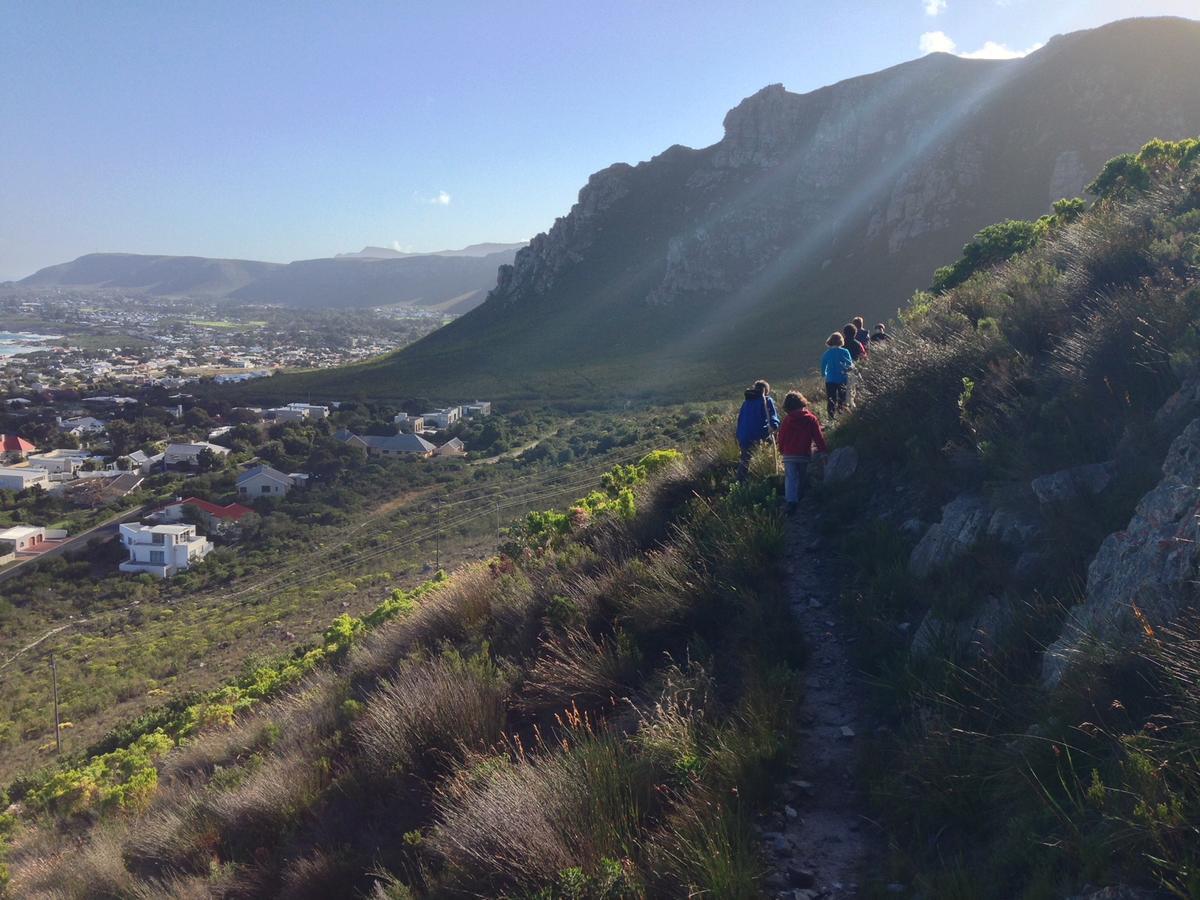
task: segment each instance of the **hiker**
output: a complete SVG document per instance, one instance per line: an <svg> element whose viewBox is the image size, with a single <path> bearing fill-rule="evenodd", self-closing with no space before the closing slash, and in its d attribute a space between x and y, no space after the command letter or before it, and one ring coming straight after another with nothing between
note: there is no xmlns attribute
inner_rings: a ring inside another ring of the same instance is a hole
<svg viewBox="0 0 1200 900"><path fill-rule="evenodd" d="M855 338L869 351L870 336L865 327L865 319L861 316L856 316L850 322L855 326L856 330Z"/></svg>
<svg viewBox="0 0 1200 900"><path fill-rule="evenodd" d="M750 462L755 447L761 442L770 441L780 426L780 419L774 403L770 396L770 385L764 380L757 380L753 386L745 391L745 399L739 412L736 435L741 451L741 457L737 477L739 481L744 481L748 475Z"/></svg>
<svg viewBox="0 0 1200 900"><path fill-rule="evenodd" d="M837 412L845 410L849 402L848 391L849 373L854 369L854 363L851 354L845 347L845 339L843 333L835 332L826 340L827 348L821 359L821 367L826 386L828 413L830 419L835 418Z"/></svg>
<svg viewBox="0 0 1200 900"><path fill-rule="evenodd" d="M801 392L793 390L788 392L783 401L783 409L786 415L778 433L778 446L784 462L786 511L788 515L793 515L804 489L808 465L812 457L814 445L818 453L827 453L827 447L819 420L808 408L809 401Z"/></svg>
<svg viewBox="0 0 1200 900"><path fill-rule="evenodd" d="M868 355L868 351L865 345L858 338L858 328L852 323L848 323L842 330L844 341L844 345L850 354L854 362L858 362L862 358Z"/></svg>
<svg viewBox="0 0 1200 900"><path fill-rule="evenodd" d="M879 323L874 327L874 332L871 336L871 341L881 346L891 339L891 336L886 332L884 323Z"/></svg>

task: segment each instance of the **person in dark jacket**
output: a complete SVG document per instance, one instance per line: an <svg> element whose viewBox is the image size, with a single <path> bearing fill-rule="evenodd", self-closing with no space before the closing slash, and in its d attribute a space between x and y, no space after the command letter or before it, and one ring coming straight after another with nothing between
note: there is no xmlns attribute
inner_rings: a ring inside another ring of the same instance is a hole
<svg viewBox="0 0 1200 900"><path fill-rule="evenodd" d="M878 345L883 345L892 338L886 331L886 327L882 322L875 326L874 332L871 336L871 341Z"/></svg>
<svg viewBox="0 0 1200 900"><path fill-rule="evenodd" d="M869 351L870 336L865 327L865 321L863 317L859 316L852 318L851 323L856 327L856 339Z"/></svg>
<svg viewBox="0 0 1200 900"><path fill-rule="evenodd" d="M760 443L770 440L780 426L780 419L774 403L770 396L770 386L765 380L758 380L745 393L745 399L739 412L736 435L741 452L741 458L737 477L740 482L748 476L750 462L754 449Z"/></svg>
<svg viewBox="0 0 1200 900"><path fill-rule="evenodd" d="M786 416L779 430L778 445L783 458L785 473L785 495L787 515L794 514L803 491L808 465L812 457L814 448L820 454L828 451L819 420L808 408L809 402L799 391L791 391L784 397L783 406Z"/></svg>
<svg viewBox="0 0 1200 900"><path fill-rule="evenodd" d="M860 359L868 354L867 348L858 338L858 328L853 324L849 322L842 330L845 346L850 353L853 361L857 363Z"/></svg>

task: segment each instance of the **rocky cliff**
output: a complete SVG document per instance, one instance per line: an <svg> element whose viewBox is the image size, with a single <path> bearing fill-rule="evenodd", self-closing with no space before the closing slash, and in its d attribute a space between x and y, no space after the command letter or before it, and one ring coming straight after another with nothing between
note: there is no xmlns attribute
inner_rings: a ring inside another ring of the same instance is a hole
<svg viewBox="0 0 1200 900"><path fill-rule="evenodd" d="M512 394L522 381L553 382L562 392L607 388L630 394L669 382L685 390L728 385L758 374L790 375L815 363L823 336L856 313L882 319L893 312L980 228L1009 217L1037 217L1057 198L1076 195L1108 159L1154 138L1200 134L1200 22L1137 19L1056 39L1024 60L983 61L938 54L802 95L771 84L727 113L723 140L703 150L676 146L637 166L618 164L592 175L571 211L520 251L480 309L397 356L372 374L408 384L453 380L472 390Z"/></svg>

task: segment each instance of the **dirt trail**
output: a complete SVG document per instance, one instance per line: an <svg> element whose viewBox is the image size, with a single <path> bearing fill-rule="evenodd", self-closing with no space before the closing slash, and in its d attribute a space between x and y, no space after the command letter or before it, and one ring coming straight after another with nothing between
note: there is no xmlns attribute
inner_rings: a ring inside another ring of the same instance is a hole
<svg viewBox="0 0 1200 900"><path fill-rule="evenodd" d="M822 559L822 543L812 522L816 507L806 501L788 524L788 575L792 607L810 654L803 676L803 699L798 712L800 736L793 757L793 778L781 785L778 806L764 825L763 838L771 869L766 881L771 896L793 900L858 897L865 877L878 874L871 864L880 858L882 838L876 825L869 817L855 780L857 744L869 727L863 709L863 691L859 673L849 658L849 634L837 620L835 576L830 559Z"/></svg>

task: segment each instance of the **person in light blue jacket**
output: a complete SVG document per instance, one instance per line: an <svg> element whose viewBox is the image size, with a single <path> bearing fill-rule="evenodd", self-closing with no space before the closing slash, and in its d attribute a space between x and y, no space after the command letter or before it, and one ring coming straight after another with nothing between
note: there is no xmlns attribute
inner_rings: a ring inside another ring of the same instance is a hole
<svg viewBox="0 0 1200 900"><path fill-rule="evenodd" d="M741 451L741 458L737 477L740 482L747 477L754 448L761 442L769 441L780 426L780 419L774 402L770 396L770 386L765 380L759 380L745 392L745 399L739 412L736 433L736 437Z"/></svg>
<svg viewBox="0 0 1200 900"><path fill-rule="evenodd" d="M827 340L827 349L821 359L821 368L826 385L827 409L830 420L835 418L837 413L846 410L849 402L849 386L850 372L855 368L851 354L845 347L845 338L840 332L834 332Z"/></svg>

